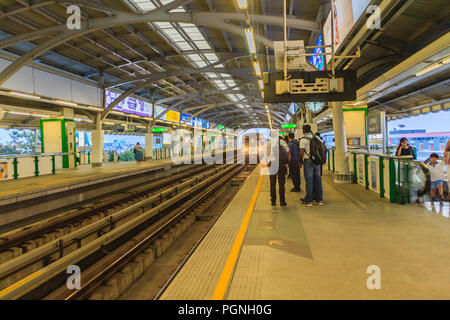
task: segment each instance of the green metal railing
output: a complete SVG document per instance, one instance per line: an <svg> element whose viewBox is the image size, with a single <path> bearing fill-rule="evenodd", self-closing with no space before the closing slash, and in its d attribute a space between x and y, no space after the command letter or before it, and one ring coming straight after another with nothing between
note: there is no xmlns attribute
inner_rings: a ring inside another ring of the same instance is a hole
<svg viewBox="0 0 450 320"><path fill-rule="evenodd" d="M43 153L21 154L12 154L0 155L0 161L5 161L8 163L12 164L12 178L17 179L20 177L30 176L30 170L24 170L24 166L28 167L30 164L30 160L33 164L33 170L31 175L38 176L41 174L54 174L56 170L56 157L75 155L73 152L69 153ZM46 167L41 164L43 158L47 158L50 157L51 168ZM24 171L29 173L24 173Z"/></svg>
<svg viewBox="0 0 450 320"><path fill-rule="evenodd" d="M350 165L350 170L353 175L353 183L358 183L368 190L377 190L382 198L389 198L391 203L406 204L412 202L413 192L417 188L413 186L412 172L416 167L422 164L418 161L414 160L410 157L398 157L387 154L375 154L359 150L346 153L349 163L354 162ZM327 165L330 172L335 172L335 150L329 150ZM371 185L371 180L376 186ZM377 173L374 172L376 166Z"/></svg>

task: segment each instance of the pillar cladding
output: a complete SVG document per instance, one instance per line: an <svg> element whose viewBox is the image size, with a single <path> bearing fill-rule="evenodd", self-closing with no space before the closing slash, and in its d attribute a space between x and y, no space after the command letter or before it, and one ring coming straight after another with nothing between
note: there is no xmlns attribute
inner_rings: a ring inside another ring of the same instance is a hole
<svg viewBox="0 0 450 320"><path fill-rule="evenodd" d="M151 133L151 129L150 128L150 133L146 133L145 136L145 145L144 154L145 160L152 160L153 154L153 133Z"/></svg>
<svg viewBox="0 0 450 320"><path fill-rule="evenodd" d="M332 102L331 105L333 113L333 124L335 139L335 168L336 172L341 173L349 173L349 167L345 155L347 151L347 143L344 124L343 107L343 102Z"/></svg>
<svg viewBox="0 0 450 320"><path fill-rule="evenodd" d="M97 129L92 131L92 155L91 159L92 167L102 167L103 157L104 135L104 130Z"/></svg>

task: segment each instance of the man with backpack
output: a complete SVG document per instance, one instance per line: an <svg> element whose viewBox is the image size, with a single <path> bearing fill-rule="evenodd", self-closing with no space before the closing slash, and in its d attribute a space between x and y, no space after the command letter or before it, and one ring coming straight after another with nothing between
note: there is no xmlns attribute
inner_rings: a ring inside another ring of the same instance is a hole
<svg viewBox="0 0 450 320"><path fill-rule="evenodd" d="M299 143L294 139L295 137L293 132L290 132L288 136L289 138L289 152L290 154L289 169L290 174L294 187L289 191L294 192L299 192L301 191L300 184L300 179L299 156Z"/></svg>
<svg viewBox="0 0 450 320"><path fill-rule="evenodd" d="M311 133L311 126L306 123L303 127L304 136L300 142L300 152L299 157L300 167L304 166L304 174L306 186L306 195L304 199L304 202L307 207L311 207L313 203L320 206L323 206L322 193L322 183L320 173L320 167L326 160L325 151L323 147L323 142L317 137ZM314 199L312 198L314 193Z"/></svg>
<svg viewBox="0 0 450 320"><path fill-rule="evenodd" d="M283 140L280 136L278 145L279 151L278 159L274 159L271 161L278 161L279 163L278 167L278 171L270 175L270 186L271 202L272 206L276 206L276 181L278 176L280 204L282 206L286 206L285 195L285 180L290 156L289 152L289 148L284 139Z"/></svg>

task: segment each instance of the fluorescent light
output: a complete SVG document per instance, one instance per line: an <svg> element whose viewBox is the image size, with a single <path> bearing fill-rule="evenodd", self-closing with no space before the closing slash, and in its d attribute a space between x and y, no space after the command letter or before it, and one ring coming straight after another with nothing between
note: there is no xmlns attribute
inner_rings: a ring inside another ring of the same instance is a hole
<svg viewBox="0 0 450 320"><path fill-rule="evenodd" d="M38 96L26 94L18 92L17 92L12 91L8 93L10 94L26 98L36 99L40 99L40 97Z"/></svg>
<svg viewBox="0 0 450 320"><path fill-rule="evenodd" d="M252 54L256 54L256 47L253 32L253 30L250 26L249 28L245 28L245 34L248 46L249 52Z"/></svg>
<svg viewBox="0 0 450 320"><path fill-rule="evenodd" d="M260 77L261 77L261 70L260 65L258 61L254 61L253 64L254 69L257 76Z"/></svg>
<svg viewBox="0 0 450 320"><path fill-rule="evenodd" d="M25 115L29 116L30 114L31 113L18 112L12 111L8 111L8 113L18 115Z"/></svg>
<svg viewBox="0 0 450 320"><path fill-rule="evenodd" d="M424 69L423 69L414 75L418 77L430 72L441 67L444 64L441 62L434 64Z"/></svg>
<svg viewBox="0 0 450 320"><path fill-rule="evenodd" d="M75 103L62 100L54 100L55 103L64 104L64 105L77 106L77 104Z"/></svg>
<svg viewBox="0 0 450 320"><path fill-rule="evenodd" d="M115 123L109 122L103 122L103 124L110 125L115 125Z"/></svg>
<svg viewBox="0 0 450 320"><path fill-rule="evenodd" d="M240 9L242 10L247 9L248 5L247 0L237 0L237 4L239 8Z"/></svg>
<svg viewBox="0 0 450 320"><path fill-rule="evenodd" d="M450 56L446 58L441 62L444 64L444 65L449 63L450 61Z"/></svg>
<svg viewBox="0 0 450 320"><path fill-rule="evenodd" d="M259 86L261 90L264 90L264 84L262 80L260 78L258 81Z"/></svg>
<svg viewBox="0 0 450 320"><path fill-rule="evenodd" d="M32 116L37 117L49 118L50 116L49 115L35 114L31 114Z"/></svg>
<svg viewBox="0 0 450 320"><path fill-rule="evenodd" d="M103 111L103 109L101 108L88 106L87 108L91 110L99 111Z"/></svg>

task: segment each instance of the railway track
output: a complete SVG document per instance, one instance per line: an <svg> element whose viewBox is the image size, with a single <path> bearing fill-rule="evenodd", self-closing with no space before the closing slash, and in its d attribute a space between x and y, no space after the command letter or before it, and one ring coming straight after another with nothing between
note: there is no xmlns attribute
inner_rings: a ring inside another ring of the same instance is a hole
<svg viewBox="0 0 450 320"><path fill-rule="evenodd" d="M73 231L12 259L0 265L0 280L4 288L0 293L0 299L41 299L46 297L50 299L87 299L108 279L128 264L138 263L144 267L164 252L173 240L180 236L195 219L194 207L200 208L202 203L207 202L214 192L244 168L244 165L223 165L221 166L209 166L207 171L181 180L179 175L172 177L176 184L156 193L148 193L146 197L138 196L136 201L130 201L121 209L107 216L102 217ZM83 270L82 277L84 286L76 291L68 290L65 285L67 266L77 264ZM136 272L131 269L127 277L116 276L115 281L121 281L123 289ZM59 221L52 226L58 225Z"/></svg>
<svg viewBox="0 0 450 320"><path fill-rule="evenodd" d="M124 207L135 203L144 198L148 198L157 193L178 183L212 166L208 165L187 170L169 177L153 179L144 184L130 190L120 192L104 196L100 199L96 201L92 201L82 204L78 207L64 211L56 216L34 224L0 235L0 263L3 263L19 255L30 251L60 236L70 233L70 232L122 209Z"/></svg>

